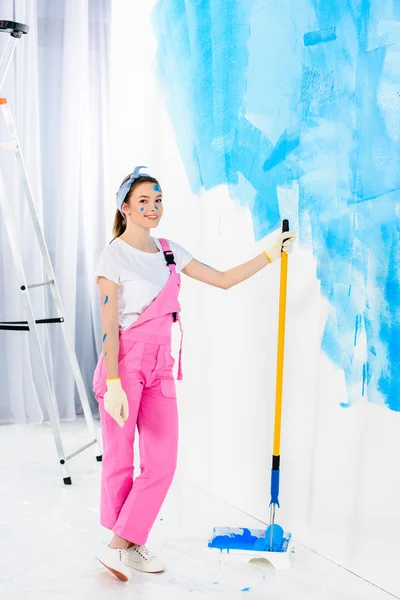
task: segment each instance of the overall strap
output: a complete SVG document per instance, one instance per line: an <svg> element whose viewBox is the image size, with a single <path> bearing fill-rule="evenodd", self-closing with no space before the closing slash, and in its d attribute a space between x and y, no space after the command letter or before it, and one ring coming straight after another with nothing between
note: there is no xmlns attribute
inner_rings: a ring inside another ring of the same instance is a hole
<svg viewBox="0 0 400 600"><path fill-rule="evenodd" d="M171 273L176 273L176 264L174 258L173 252L172 252L168 243L167 240L163 239L164 238L159 238L159 241L161 245L165 258L167 265L168 266Z"/></svg>

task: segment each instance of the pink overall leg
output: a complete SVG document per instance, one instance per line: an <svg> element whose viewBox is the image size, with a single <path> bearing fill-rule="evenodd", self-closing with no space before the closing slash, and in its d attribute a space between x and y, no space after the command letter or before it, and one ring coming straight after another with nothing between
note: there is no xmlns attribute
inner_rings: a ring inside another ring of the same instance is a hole
<svg viewBox="0 0 400 600"><path fill-rule="evenodd" d="M129 417L122 429L104 409L103 397L98 397L102 433L103 449L103 455L101 479L100 520L101 525L112 531L122 507L132 487L134 472L134 442L137 418L143 390L142 382L138 381L129 386L126 390L129 401Z"/></svg>
<svg viewBox="0 0 400 600"><path fill-rule="evenodd" d="M145 544L151 529L163 503L172 481L176 469L178 438L178 416L174 380L157 379L151 386L143 390L138 417L139 444L141 461L141 474L136 479L121 509L116 523L113 528L114 533L123 538L140 545Z"/></svg>
<svg viewBox="0 0 400 600"><path fill-rule="evenodd" d="M129 416L122 429L105 410L102 397L98 397L100 410L103 441L103 453L100 520L102 525L128 541L141 545L145 543L170 486L176 469L178 438L178 418L175 383L172 377L172 371L166 366L165 349L156 344L145 344L140 362L141 369L135 368L124 376L121 381L129 401ZM141 474L133 481L134 440L136 425L139 432L139 444Z"/></svg>

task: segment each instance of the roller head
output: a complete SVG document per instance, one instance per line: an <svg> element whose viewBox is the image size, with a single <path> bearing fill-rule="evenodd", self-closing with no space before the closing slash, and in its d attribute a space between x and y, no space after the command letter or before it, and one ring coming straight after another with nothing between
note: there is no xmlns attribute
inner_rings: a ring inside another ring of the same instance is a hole
<svg viewBox="0 0 400 600"><path fill-rule="evenodd" d="M275 525L270 525L267 529L266 533L265 538L266 549L273 552L279 552L283 551L284 541L284 532L282 527L277 524L273 524ZM272 546L271 543L271 532L272 534Z"/></svg>

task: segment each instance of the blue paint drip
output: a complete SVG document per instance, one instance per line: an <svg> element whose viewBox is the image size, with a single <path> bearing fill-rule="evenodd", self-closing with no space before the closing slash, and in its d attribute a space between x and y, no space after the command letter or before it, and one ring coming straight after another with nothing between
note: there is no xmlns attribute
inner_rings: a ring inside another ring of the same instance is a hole
<svg viewBox="0 0 400 600"><path fill-rule="evenodd" d="M355 324L354 342L354 346L356 346L357 341L357 337L358 331L360 327L361 323L361 315L357 315L356 317Z"/></svg>
<svg viewBox="0 0 400 600"><path fill-rule="evenodd" d="M383 0L371 9L371 1L337 3L321 0L298 1L288 15L272 3L255 3L250 0L219 0L190 3L180 0L159 0L154 11L154 26L158 41L158 66L179 147L193 192L227 184L233 200L250 208L256 241L278 227L281 221L277 187L298 184L298 229L310 228L321 291L331 304L322 342L323 351L343 370L349 393L348 402L342 406L351 406L364 394L367 400L400 412L400 327L398 307L400 303L400 262L398 211L400 203L400 141L391 133L398 122L395 103L380 105L380 89L398 82L387 59L391 46L390 18L399 19L400 9L389 0ZM367 362L355 355L359 343L366 344ZM383 33L378 36L378 21ZM365 336L358 335L362 325Z"/></svg>
<svg viewBox="0 0 400 600"><path fill-rule="evenodd" d="M337 39L335 26L333 28L322 30L305 33L303 38L304 42L304 46L310 46L328 42L333 41Z"/></svg>
<svg viewBox="0 0 400 600"><path fill-rule="evenodd" d="M153 191L160 192L161 192L161 189L159 185L157 184L155 184L153 188L155 190Z"/></svg>
<svg viewBox="0 0 400 600"><path fill-rule="evenodd" d="M109 299L108 295L107 294L104 301L104 305L108 303Z"/></svg>
<svg viewBox="0 0 400 600"><path fill-rule="evenodd" d="M246 587L246 588L241 589L241 592L249 592L251 588L250 587Z"/></svg>
<svg viewBox="0 0 400 600"><path fill-rule="evenodd" d="M155 204L155 208L158 212L159 208L157 205L156 206Z"/></svg>
<svg viewBox="0 0 400 600"><path fill-rule="evenodd" d="M104 334L103 337L103 344L106 339L107 337L107 334Z"/></svg>

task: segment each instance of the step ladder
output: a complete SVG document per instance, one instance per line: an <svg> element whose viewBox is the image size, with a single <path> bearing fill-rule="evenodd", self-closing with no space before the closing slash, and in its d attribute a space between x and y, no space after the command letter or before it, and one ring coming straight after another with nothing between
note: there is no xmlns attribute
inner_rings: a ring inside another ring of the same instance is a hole
<svg viewBox="0 0 400 600"><path fill-rule="evenodd" d="M49 254L39 220L14 122L7 100L0 97L0 108L10 140L0 144L0 149L11 151L15 154L20 182L30 211L38 244L42 257L46 281L37 283L28 283L18 242L0 164L0 208L2 212L13 259L20 284L20 289L26 311L26 321L10 322L0 322L0 330L13 331L28 331L39 359L40 377L44 384L46 404L57 452L62 469L63 480L66 485L71 485L72 481L68 469L68 461L94 444L98 463L102 461L102 453L82 376L67 323L64 316L64 311ZM46 367L45 354L39 335L39 326L55 324L61 327L65 345L91 441L67 455L64 450L61 433L57 403L53 393ZM0 34L4 33L9 36L0 62L0 92L18 40L29 32L29 26L11 21L0 21ZM58 317L36 319L31 298L31 291L45 286L50 288Z"/></svg>

